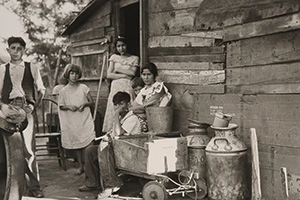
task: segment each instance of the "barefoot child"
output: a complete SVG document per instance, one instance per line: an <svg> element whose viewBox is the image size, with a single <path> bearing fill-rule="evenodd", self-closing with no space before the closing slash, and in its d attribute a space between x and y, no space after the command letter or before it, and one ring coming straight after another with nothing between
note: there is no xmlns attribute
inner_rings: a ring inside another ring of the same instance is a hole
<svg viewBox="0 0 300 200"><path fill-rule="evenodd" d="M89 145L93 141L95 137L95 132L93 119L91 113L90 108L93 104L93 100L91 96L89 88L85 85L78 82L79 78L81 78L82 72L80 67L76 65L72 64L68 64L64 74L64 77L68 80L68 84L63 88L59 94L59 99L58 103L59 107L59 116L61 128L62 136L62 146L66 149L70 149L75 150L79 167L77 174L79 175L84 172L84 167L82 159L83 155L83 149Z"/></svg>

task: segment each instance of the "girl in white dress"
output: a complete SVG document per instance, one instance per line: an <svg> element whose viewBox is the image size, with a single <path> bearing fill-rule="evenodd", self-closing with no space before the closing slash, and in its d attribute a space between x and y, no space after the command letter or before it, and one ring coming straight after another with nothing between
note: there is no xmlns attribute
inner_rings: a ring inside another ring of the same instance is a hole
<svg viewBox="0 0 300 200"><path fill-rule="evenodd" d="M132 55L127 52L127 44L125 38L119 37L115 43L116 53L111 56L109 60L109 67L107 73L107 78L112 80L111 85L110 91L107 102L107 106L104 119L103 126L103 132L109 132L112 128L112 123L113 119L114 107L112 101L113 95L120 91L129 93L131 97L131 101L133 101L133 96L131 84L131 79L135 76L139 62L139 57Z"/></svg>
<svg viewBox="0 0 300 200"><path fill-rule="evenodd" d="M81 78L82 72L81 68L79 66L72 64L68 64L64 74L64 77L68 80L68 84L60 91L59 95L59 99L58 103L59 107L58 113L61 127L62 141L62 146L66 149L70 149L75 150L79 167L77 174L79 175L84 172L84 167L82 159L83 155L83 149L89 145L93 141L95 137L95 132L93 119L91 113L90 108L93 104L93 100L91 96L89 88L84 84L79 83L77 79Z"/></svg>

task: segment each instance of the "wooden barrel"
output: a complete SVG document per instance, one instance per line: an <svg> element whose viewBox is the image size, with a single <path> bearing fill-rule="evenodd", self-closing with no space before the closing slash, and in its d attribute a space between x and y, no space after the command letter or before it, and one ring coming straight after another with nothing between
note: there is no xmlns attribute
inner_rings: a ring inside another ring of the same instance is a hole
<svg viewBox="0 0 300 200"><path fill-rule="evenodd" d="M23 141L20 132L16 132L12 134L6 132L0 129L0 199L7 200L21 200L25 184L24 164L25 164L24 154Z"/></svg>

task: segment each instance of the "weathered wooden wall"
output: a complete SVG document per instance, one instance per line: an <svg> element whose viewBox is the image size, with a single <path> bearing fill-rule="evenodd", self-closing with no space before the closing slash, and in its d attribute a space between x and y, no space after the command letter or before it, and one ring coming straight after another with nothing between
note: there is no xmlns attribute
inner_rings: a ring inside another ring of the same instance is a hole
<svg viewBox="0 0 300 200"><path fill-rule="evenodd" d="M216 111L221 110L227 113L234 113L233 123L238 124L237 135L249 146L250 128L256 128L258 137L263 197L270 200L284 200L281 190L280 167L286 167L288 171L294 174L298 173L300 145L299 103L300 93L299 78L300 74L299 39L300 29L300 2L295 0L149 0L146 4L148 26L146 32L148 42L142 47L147 49L147 58L158 66L160 79L164 81L173 95L173 105L175 109L173 130L187 131L188 118L198 119L203 122L212 123ZM101 44L106 41L106 35L115 36L119 24L116 24L117 13L112 2L107 1L104 5L100 6L70 37L72 44L71 51L75 59L81 62L80 57L96 54L100 56L109 47ZM97 87L96 80L86 80L91 87L94 95ZM99 69L85 71L90 75L99 74ZM101 97L105 98L107 91L101 91ZM299 200L299 194L295 194Z"/></svg>
<svg viewBox="0 0 300 200"><path fill-rule="evenodd" d="M218 85L224 83L225 79L224 63L226 59L225 54L225 46L219 44L220 35L215 32L197 32L194 24L196 13L202 2L197 0L183 1L177 1L169 0L165 1L155 0L148 1L148 21L149 25L148 34L148 57L150 62L154 62L157 66L159 70L159 78L166 84L173 96L173 106L175 110L173 125L173 130L179 130L183 132L187 131L188 118L192 118L193 102L193 97L192 93L197 93L204 90L213 91L223 91L224 87L218 87Z"/></svg>
<svg viewBox="0 0 300 200"><path fill-rule="evenodd" d="M111 50L112 45L111 40L115 34L115 30L113 12L113 3L109 1L104 2L96 8L93 8L93 13L82 13L85 14L89 14L79 25L74 28L69 36L70 44L68 51L72 57L72 62L82 67L83 71L82 82L89 87L94 100L96 101L100 75L103 66L105 67L104 70L103 78L106 78L107 65L103 65L103 56L106 55L106 52ZM98 109L100 113L103 121L107 102L107 98L109 91L108 82L103 79L101 85Z"/></svg>
<svg viewBox="0 0 300 200"><path fill-rule="evenodd" d="M234 113L232 122L239 125L236 134L248 145L250 153L250 128L256 128L258 139L263 199L276 200L286 199L283 195L280 173L280 167L286 167L289 173L299 174L300 126L300 112L299 108L300 90L299 81L300 76L299 37L300 32L299 1L291 0L262 0L245 1L235 0L225 1L204 0L198 8L195 19L195 28L203 30L218 31L222 36L222 42L226 47L226 56L224 88L223 93L214 94L209 91L199 91L194 96L194 108L192 116L203 122L213 123L215 110L221 110L226 113ZM300 199L300 193L291 195L296 199ZM294 181L289 183L291 187L299 184ZM249 166L251 161L249 158Z"/></svg>

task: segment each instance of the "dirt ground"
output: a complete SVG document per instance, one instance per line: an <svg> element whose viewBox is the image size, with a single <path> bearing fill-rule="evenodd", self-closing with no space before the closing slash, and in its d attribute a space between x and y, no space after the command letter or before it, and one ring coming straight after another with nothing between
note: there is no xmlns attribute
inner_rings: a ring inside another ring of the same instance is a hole
<svg viewBox="0 0 300 200"><path fill-rule="evenodd" d="M80 186L84 184L84 174L80 175L75 175L77 167L77 163L73 162L67 161L67 171L64 171L59 165L57 160L46 161L42 160L44 161L39 161L40 177L40 181L41 187L45 195L45 200L47 199L52 200L56 199L61 200L93 200L97 199L98 191L88 192L79 192L78 189ZM122 197L126 196L128 200L134 199L141 196L142 187L138 178L133 176L125 175L123 181L124 179L124 186L119 190L118 195L122 196ZM184 198L179 195L173 195L167 199L180 200L192 199L187 197ZM38 200L33 198L23 197L23 200ZM123 198L104 198L107 199L113 200L120 199L125 199Z"/></svg>
<svg viewBox="0 0 300 200"><path fill-rule="evenodd" d="M80 175L75 175L77 167L77 163L67 161L67 172L58 166L58 161L54 160L51 161L39 161L40 174L41 180L40 182L46 198L49 198L65 200L74 200L78 199L83 200L94 200L97 198L97 194L101 191L85 192L79 192L78 189L81 185L84 185L84 174ZM138 178L133 176L125 175L123 178L124 184L118 192L118 195L122 196L126 196L129 200L137 197L141 197L142 187ZM175 195L167 199L179 200L192 199L187 197L184 198L179 195ZM122 199L120 198L105 198L108 199ZM135 197L133 198L129 198L130 197Z"/></svg>
<svg viewBox="0 0 300 200"><path fill-rule="evenodd" d="M65 172L59 165L58 160L38 160L38 163L40 175L40 184L45 196L44 200L93 200L97 199L97 196L100 191L86 192L79 192L78 188L84 184L84 174L76 175L76 172L78 167L77 163L69 160L66 162L67 166L67 170ZM125 174L123 176L123 180L124 184L118 192L117 195L127 198L104 198L108 200L125 199L130 200L138 198L142 199L142 194L143 184L147 182L143 181L138 177ZM168 199L177 200L185 200L187 199L192 200L188 197L183 197L179 194L177 195L173 195L168 197ZM36 198L32 198L26 197L26 192L22 200L37 200ZM37 143L43 142L46 141L38 141Z"/></svg>

